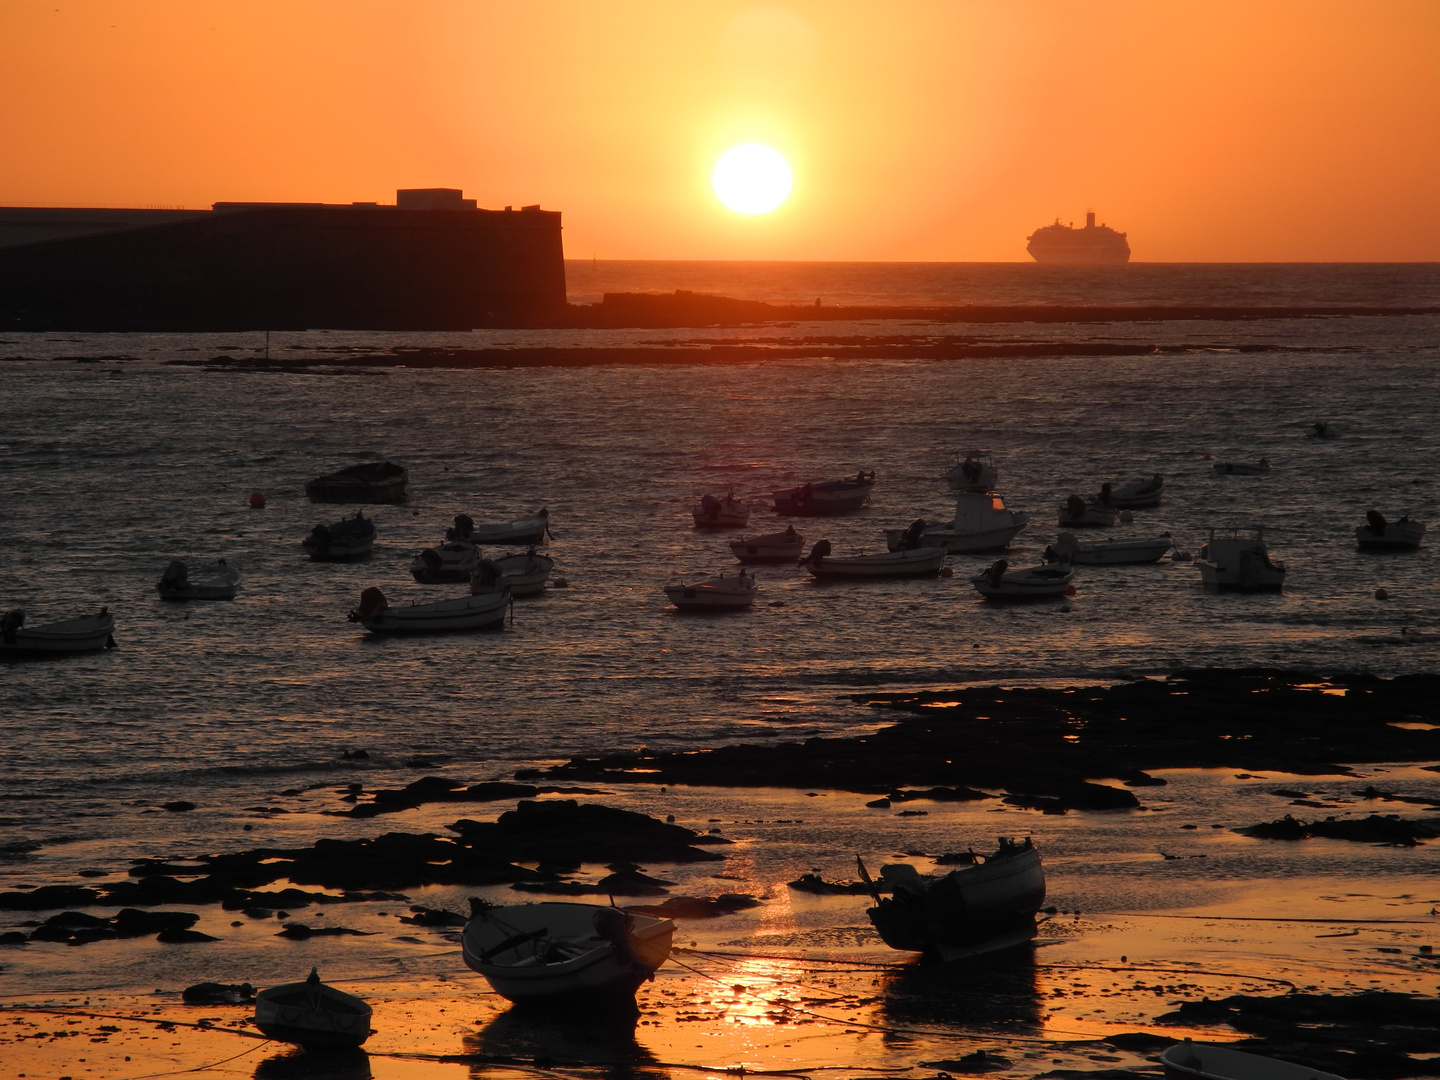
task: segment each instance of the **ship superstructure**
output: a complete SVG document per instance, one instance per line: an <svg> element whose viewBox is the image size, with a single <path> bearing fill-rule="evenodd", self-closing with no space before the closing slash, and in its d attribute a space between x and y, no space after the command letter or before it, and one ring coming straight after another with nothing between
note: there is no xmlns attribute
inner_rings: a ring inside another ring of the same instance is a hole
<svg viewBox="0 0 1440 1080"><path fill-rule="evenodd" d="M1087 212L1085 228L1081 229L1060 223L1058 219L1051 225L1039 228L1028 239L1027 251L1038 263L1066 265L1120 265L1129 262L1130 250L1125 233L1115 231L1104 224L1096 225L1094 212Z"/></svg>

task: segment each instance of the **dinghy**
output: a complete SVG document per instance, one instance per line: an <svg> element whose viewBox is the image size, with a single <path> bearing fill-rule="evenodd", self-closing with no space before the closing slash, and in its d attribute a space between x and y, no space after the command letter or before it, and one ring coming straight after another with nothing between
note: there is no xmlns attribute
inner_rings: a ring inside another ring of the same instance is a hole
<svg viewBox="0 0 1440 1080"><path fill-rule="evenodd" d="M665 586L663 590L670 601L679 609L689 611L739 610L751 607L758 590L757 579L742 568L736 576L720 575L703 581Z"/></svg>
<svg viewBox="0 0 1440 1080"><path fill-rule="evenodd" d="M240 573L221 559L213 564L198 566L192 571L181 559L171 561L155 586L162 599L178 601L195 600L233 600L237 594L241 578Z"/></svg>
<svg viewBox="0 0 1440 1080"><path fill-rule="evenodd" d="M1054 545L1048 546L1045 551L1046 562L1067 562L1073 565L1119 565L1153 563L1159 561L1173 544L1169 533L1151 539L1079 541L1071 532L1061 532Z"/></svg>
<svg viewBox="0 0 1440 1080"><path fill-rule="evenodd" d="M1118 510L1151 508L1159 506L1162 500L1164 485L1164 477L1157 473L1147 479L1141 479L1113 490L1109 493L1109 504Z"/></svg>
<svg viewBox="0 0 1440 1080"><path fill-rule="evenodd" d="M308 1050L328 1050L353 1048L362 1045L370 1035L371 1008L363 1000L322 983L315 968L305 981L283 984L262 990L256 995L254 1024L268 1038L297 1044Z"/></svg>
<svg viewBox="0 0 1440 1080"><path fill-rule="evenodd" d="M1340 1076L1286 1061L1245 1052L1214 1044L1196 1043L1188 1038L1169 1047L1160 1056L1167 1077L1173 1080L1344 1080Z"/></svg>
<svg viewBox="0 0 1440 1080"><path fill-rule="evenodd" d="M1063 529L1082 527L1112 527L1116 520L1117 512L1114 507L1098 499L1088 501L1078 495L1072 495L1060 506L1058 524Z"/></svg>
<svg viewBox="0 0 1440 1080"><path fill-rule="evenodd" d="M859 510L869 503L875 480L875 473L861 471L853 478L807 483L791 489L772 492L776 513L800 516L822 516L846 513Z"/></svg>
<svg viewBox="0 0 1440 1080"><path fill-rule="evenodd" d="M748 523L750 511L748 506L734 498L733 491L722 497L717 497L709 494L703 495L699 506L693 510L692 515L695 526L705 528L742 528Z"/></svg>
<svg viewBox="0 0 1440 1080"><path fill-rule="evenodd" d="M502 629L511 597L508 587L502 586L495 590L448 600L392 607L380 589L372 587L362 592L359 606L347 615L350 621L359 623L373 633L424 633Z"/></svg>
<svg viewBox="0 0 1440 1080"><path fill-rule="evenodd" d="M424 550L414 559L410 567L412 575L418 583L427 584L468 582L481 560L480 550L472 543L460 540L452 540Z"/></svg>
<svg viewBox="0 0 1440 1080"><path fill-rule="evenodd" d="M402 466L388 461L377 461L350 466L319 477L306 483L305 492L312 502L345 503L393 503L405 500L409 471Z"/></svg>
<svg viewBox="0 0 1440 1080"><path fill-rule="evenodd" d="M803 552L804 536L790 526L784 531L750 538L742 538L729 544L730 550L741 563L793 562L798 560Z"/></svg>
<svg viewBox="0 0 1440 1080"><path fill-rule="evenodd" d="M362 559L371 555L377 534L373 520L365 518L361 510L352 518L344 518L327 526L322 523L316 524L307 538L302 542L302 546L313 561L325 561L336 562Z"/></svg>
<svg viewBox="0 0 1440 1080"><path fill-rule="evenodd" d="M30 627L24 626L26 614L22 609L13 609L0 618L0 655L37 655L88 652L114 647L113 633L115 620L106 607L102 607L97 615L78 618Z"/></svg>
<svg viewBox="0 0 1440 1080"><path fill-rule="evenodd" d="M879 553L840 557L831 556L831 543L827 540L820 540L802 563L814 577L822 579L848 579L936 576L944 564L947 554L943 548L922 547Z"/></svg>
<svg viewBox="0 0 1440 1080"><path fill-rule="evenodd" d="M1403 517L1397 522L1389 522L1376 510L1367 511L1367 524L1356 528L1355 533L1357 545L1362 549L1375 550L1414 550L1420 547L1426 528L1426 524Z"/></svg>
<svg viewBox="0 0 1440 1080"><path fill-rule="evenodd" d="M1073 580L1074 570L1064 563L1010 570L1006 559L999 559L984 573L971 579L974 586L987 600L1021 600L1053 598L1065 595Z"/></svg>
<svg viewBox="0 0 1440 1080"><path fill-rule="evenodd" d="M548 580L555 565L555 559L538 553L531 547L526 553L505 555L488 561L499 571L501 581L509 587L512 596L525 597L543 594Z"/></svg>
<svg viewBox="0 0 1440 1080"><path fill-rule="evenodd" d="M550 533L548 508L541 508L532 515L512 521L477 525L469 515L456 515L454 528L446 533L446 540L462 541L477 545L508 545L525 546L542 544L547 537L554 539Z"/></svg>

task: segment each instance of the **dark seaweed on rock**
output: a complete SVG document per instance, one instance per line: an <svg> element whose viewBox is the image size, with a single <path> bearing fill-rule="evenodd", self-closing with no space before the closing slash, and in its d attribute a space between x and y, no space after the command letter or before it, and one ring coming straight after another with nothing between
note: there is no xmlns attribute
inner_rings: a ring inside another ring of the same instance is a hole
<svg viewBox="0 0 1440 1080"><path fill-rule="evenodd" d="M606 806L577 804L573 799L542 801L523 801L492 823L461 819L448 827L459 834L461 844L514 860L609 862L616 861L678 863L721 860L722 855L697 849L696 844L729 843L719 838L703 836L681 826L666 823L636 812Z"/></svg>
<svg viewBox="0 0 1440 1080"><path fill-rule="evenodd" d="M467 786L460 782L437 776L427 776L400 789L382 789L375 792L371 802L358 804L343 813L348 816L367 818L381 814L397 812L431 803L468 802L486 802L532 798L538 794L567 794L586 795L603 794L592 789L574 788L540 787L528 784L505 782L486 782Z"/></svg>
<svg viewBox="0 0 1440 1080"><path fill-rule="evenodd" d="M681 896L671 897L658 904L646 905L628 905L627 910L664 918L698 919L719 917L761 905L761 901L745 894L726 893L715 897L701 897Z"/></svg>
<svg viewBox="0 0 1440 1080"><path fill-rule="evenodd" d="M1322 821L1307 822L1288 814L1276 821L1238 828L1235 832L1254 838L1296 841L1311 838L1325 838L1416 847L1422 840L1440 836L1440 828L1423 821L1403 819L1396 815L1371 815L1363 819L1338 819L1332 816Z"/></svg>

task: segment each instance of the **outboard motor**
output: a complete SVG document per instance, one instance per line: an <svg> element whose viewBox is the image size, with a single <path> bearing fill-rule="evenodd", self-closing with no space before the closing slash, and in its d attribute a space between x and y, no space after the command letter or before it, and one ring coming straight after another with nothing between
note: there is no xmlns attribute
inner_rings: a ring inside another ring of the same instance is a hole
<svg viewBox="0 0 1440 1080"><path fill-rule="evenodd" d="M441 571L442 563L442 557L434 548L427 548L422 551L420 557L424 563L429 574L436 575Z"/></svg>
<svg viewBox="0 0 1440 1080"><path fill-rule="evenodd" d="M1078 495L1071 495L1066 502L1067 515L1072 519L1078 519L1084 516L1086 509L1086 505L1084 499Z"/></svg>
<svg viewBox="0 0 1440 1080"><path fill-rule="evenodd" d="M1111 483L1107 482L1102 485L1099 497L1099 502L1104 505L1110 505L1112 487Z"/></svg>
<svg viewBox="0 0 1440 1080"><path fill-rule="evenodd" d="M907 528L901 539L899 547L900 550L912 550L921 547L921 537L926 527L925 519L916 519Z"/></svg>
<svg viewBox="0 0 1440 1080"><path fill-rule="evenodd" d="M501 583L502 573L497 564L487 558L481 558L471 576L471 595L478 595L482 593L496 591Z"/></svg>
<svg viewBox="0 0 1440 1080"><path fill-rule="evenodd" d="M12 645L16 643L17 631L22 627L25 620L25 612L21 609L12 609L0 618L0 636L5 644Z"/></svg>
<svg viewBox="0 0 1440 1080"><path fill-rule="evenodd" d="M805 559L801 560L802 565L805 563L818 563L826 557L830 555L832 551L831 543L826 539L822 539L813 546L811 552Z"/></svg>
<svg viewBox="0 0 1440 1080"><path fill-rule="evenodd" d="M992 586L1000 587L1004 575L1008 569L1008 561L1003 558L996 561L989 569L986 574Z"/></svg>
<svg viewBox="0 0 1440 1080"><path fill-rule="evenodd" d="M447 540L468 540L475 528L475 523L469 515L461 514L454 517L454 525L452 529L447 531Z"/></svg>
<svg viewBox="0 0 1440 1080"><path fill-rule="evenodd" d="M721 502L712 495L706 494L701 498L701 508L703 515L711 519L717 518L721 508Z"/></svg>
<svg viewBox="0 0 1440 1080"><path fill-rule="evenodd" d="M360 622L371 617L388 608L388 602L381 590L375 587L369 587L362 592L358 609L351 611L348 616L350 621Z"/></svg>
<svg viewBox="0 0 1440 1080"><path fill-rule="evenodd" d="M311 544L322 554L329 551L332 537L330 529L322 523L315 526L310 535Z"/></svg>
<svg viewBox="0 0 1440 1080"><path fill-rule="evenodd" d="M168 565L159 582L159 590L164 593L177 592L184 589L188 581L188 569L182 560L174 559Z"/></svg>
<svg viewBox="0 0 1440 1080"><path fill-rule="evenodd" d="M1371 510L1366 513L1367 520L1370 530L1377 536L1383 536L1387 526L1387 521L1377 510Z"/></svg>

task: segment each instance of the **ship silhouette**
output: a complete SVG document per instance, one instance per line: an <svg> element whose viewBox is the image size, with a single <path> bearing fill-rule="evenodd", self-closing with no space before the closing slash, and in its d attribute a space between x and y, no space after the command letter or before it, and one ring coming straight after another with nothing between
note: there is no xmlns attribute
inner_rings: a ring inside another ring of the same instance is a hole
<svg viewBox="0 0 1440 1080"><path fill-rule="evenodd" d="M1125 233L1118 232L1103 224L1096 226L1094 212L1087 212L1085 228L1081 229L1061 224L1058 219L1051 225L1038 228L1028 239L1027 251L1038 263L1062 265L1120 265L1129 262L1130 250Z"/></svg>

